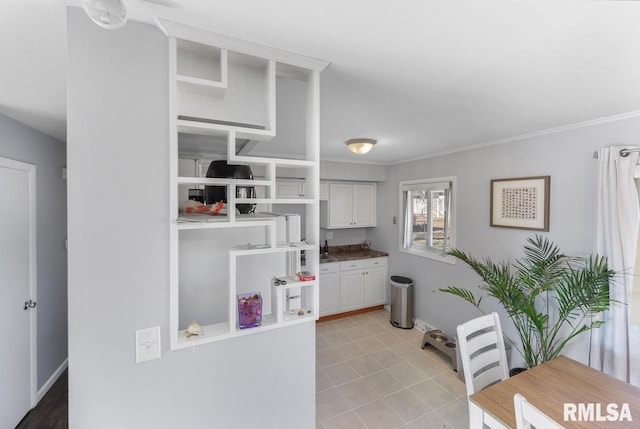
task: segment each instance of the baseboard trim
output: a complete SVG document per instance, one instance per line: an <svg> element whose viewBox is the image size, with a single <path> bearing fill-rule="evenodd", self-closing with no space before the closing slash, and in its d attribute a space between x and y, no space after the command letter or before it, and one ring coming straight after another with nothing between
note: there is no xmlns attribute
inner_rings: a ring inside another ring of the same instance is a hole
<svg viewBox="0 0 640 429"><path fill-rule="evenodd" d="M346 317L370 312L384 309L383 305L376 306L360 309L342 313L336 314L320 317L317 323L325 322L326 321L338 319Z"/></svg>
<svg viewBox="0 0 640 429"><path fill-rule="evenodd" d="M56 370L40 389L38 390L37 395L37 401L39 402L45 395L62 374L68 366L68 358L63 361L63 362Z"/></svg>
<svg viewBox="0 0 640 429"><path fill-rule="evenodd" d="M414 321L416 329L422 332L427 332L427 331L435 329L435 328L430 325L426 322L416 318Z"/></svg>

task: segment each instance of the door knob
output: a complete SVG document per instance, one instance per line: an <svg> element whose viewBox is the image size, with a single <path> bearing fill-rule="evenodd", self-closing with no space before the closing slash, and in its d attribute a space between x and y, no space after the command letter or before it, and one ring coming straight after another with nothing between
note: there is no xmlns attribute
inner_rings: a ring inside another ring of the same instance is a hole
<svg viewBox="0 0 640 429"><path fill-rule="evenodd" d="M26 310L27 310L30 308L35 308L37 304L36 302L30 299L27 301L25 301L23 309Z"/></svg>

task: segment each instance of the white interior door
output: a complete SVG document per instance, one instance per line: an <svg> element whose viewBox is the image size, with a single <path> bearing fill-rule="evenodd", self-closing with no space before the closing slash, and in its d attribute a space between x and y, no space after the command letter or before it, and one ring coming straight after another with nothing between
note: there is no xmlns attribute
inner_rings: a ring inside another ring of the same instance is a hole
<svg viewBox="0 0 640 429"><path fill-rule="evenodd" d="M25 304L35 299L35 166L2 158L0 158L0 341L2 348L0 360L0 428L14 428L26 413L36 404L35 327L35 308Z"/></svg>

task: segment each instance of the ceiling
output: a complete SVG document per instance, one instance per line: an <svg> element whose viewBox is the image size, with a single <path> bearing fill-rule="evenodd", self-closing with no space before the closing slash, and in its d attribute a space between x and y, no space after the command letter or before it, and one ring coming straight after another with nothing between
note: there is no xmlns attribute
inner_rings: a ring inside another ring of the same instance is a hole
<svg viewBox="0 0 640 429"><path fill-rule="evenodd" d="M517 139L549 130L595 120L640 114L640 1L552 1L522 2L506 1L406 0L394 3L383 0L235 0L126 0L130 19L152 22L157 15L235 37L328 61L332 64L321 75L321 159L388 164ZM0 52L4 53L0 68L0 112L64 141L66 134L66 4L78 5L81 0L2 0L0 7ZM373 137L379 142L368 155L350 155L343 142L351 137Z"/></svg>

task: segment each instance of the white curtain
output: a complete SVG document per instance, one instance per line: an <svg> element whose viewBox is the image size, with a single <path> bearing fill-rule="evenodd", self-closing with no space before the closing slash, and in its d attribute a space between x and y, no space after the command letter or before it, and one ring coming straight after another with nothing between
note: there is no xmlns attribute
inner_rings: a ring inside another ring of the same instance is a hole
<svg viewBox="0 0 640 429"><path fill-rule="evenodd" d="M640 214L637 188L634 179L634 171L640 156L639 152L632 152L624 158L620 153L622 147L602 147L598 152L597 212L596 216L595 253L608 257L609 265L617 274L610 288L611 297L622 304L615 304L603 315L605 323L603 327L591 331L590 366L625 381L640 385L640 374L632 373L632 367L637 367L639 345L630 339L635 335L630 323L628 305L631 301L631 295L633 283L633 266L635 262ZM640 149L631 147L625 149Z"/></svg>
<svg viewBox="0 0 640 429"><path fill-rule="evenodd" d="M412 240L413 234L413 227L412 204L412 193L409 189L409 191L405 191L404 211L404 225L403 244L403 248L407 249L411 247Z"/></svg>

